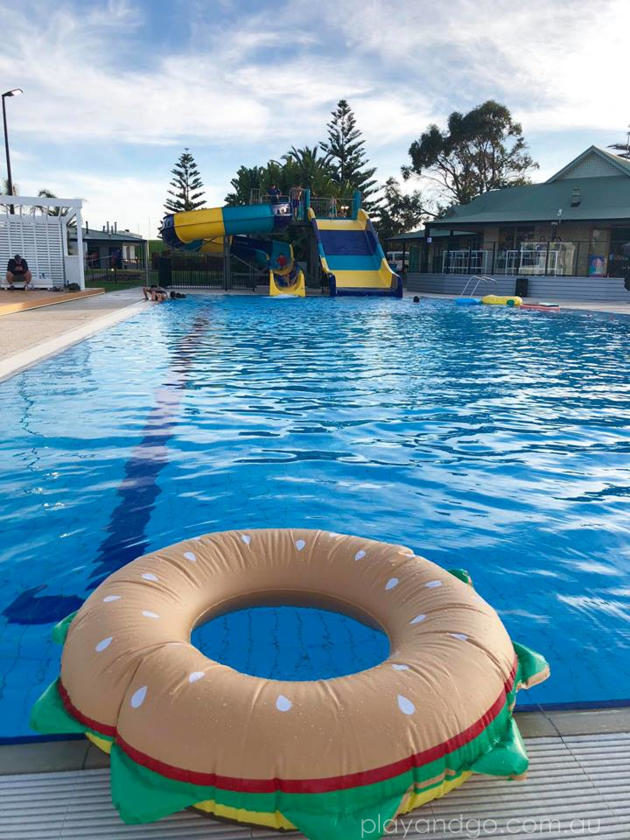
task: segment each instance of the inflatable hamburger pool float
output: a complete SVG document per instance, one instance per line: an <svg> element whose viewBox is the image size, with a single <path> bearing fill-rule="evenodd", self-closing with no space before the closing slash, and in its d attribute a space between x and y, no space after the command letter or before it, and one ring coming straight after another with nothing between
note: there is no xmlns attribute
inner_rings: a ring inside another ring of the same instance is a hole
<svg viewBox="0 0 630 840"><path fill-rule="evenodd" d="M356 840L379 836L377 827L459 786L474 772L522 779L529 763L512 712L517 691L544 680L550 671L543 657L511 641L496 612L474 591L464 571L448 572L402 546L323 531L268 529L208 534L141 557L112 574L90 595L81 608L54 629L63 646L60 676L34 705L31 726L42 733L82 733L111 756L111 797L124 822L150 822L190 806L224 818L281 829L298 828L309 840ZM390 656L374 668L327 680L284 681L251 676L208 658L190 642L192 630L211 618L243 607L284 604L333 609L385 630L390 642Z"/></svg>

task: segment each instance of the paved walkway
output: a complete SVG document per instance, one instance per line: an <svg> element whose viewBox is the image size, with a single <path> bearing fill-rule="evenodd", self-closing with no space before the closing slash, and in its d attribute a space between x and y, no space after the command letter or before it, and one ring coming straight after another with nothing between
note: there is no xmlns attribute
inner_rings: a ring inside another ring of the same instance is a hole
<svg viewBox="0 0 630 840"><path fill-rule="evenodd" d="M80 299L3 316L0 325L0 380L89 336L128 317L140 308L152 305L144 303L141 288L134 288Z"/></svg>
<svg viewBox="0 0 630 840"><path fill-rule="evenodd" d="M82 298L103 294L103 289L92 288L81 291L71 292L52 292L38 289L26 291L18 289L0 295L0 316L42 307L56 305L65 302L78 300ZM2 292L6 291L3 287Z"/></svg>

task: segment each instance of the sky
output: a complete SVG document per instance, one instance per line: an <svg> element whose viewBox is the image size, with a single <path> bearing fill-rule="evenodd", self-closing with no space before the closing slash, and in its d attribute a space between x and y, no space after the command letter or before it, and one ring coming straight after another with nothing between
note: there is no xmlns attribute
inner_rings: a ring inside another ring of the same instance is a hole
<svg viewBox="0 0 630 840"><path fill-rule="evenodd" d="M95 229L107 222L155 237L172 167L185 145L195 155L204 183L207 206L221 205L237 167L279 158L291 146L313 145L324 137L330 112L341 97L350 101L380 181L399 175L410 145L432 121L442 126L452 110L466 111L491 97L507 105L521 123L533 157L541 164L535 179L544 180L591 144L603 146L625 140L630 114L625 81L630 5L626 0L461 0L171 0L0 0L0 29L3 33L0 69L2 91L21 86L25 95L7 100L13 178L23 196L47 187L59 196L84 198L84 216ZM0 174L7 175L0 155Z"/></svg>

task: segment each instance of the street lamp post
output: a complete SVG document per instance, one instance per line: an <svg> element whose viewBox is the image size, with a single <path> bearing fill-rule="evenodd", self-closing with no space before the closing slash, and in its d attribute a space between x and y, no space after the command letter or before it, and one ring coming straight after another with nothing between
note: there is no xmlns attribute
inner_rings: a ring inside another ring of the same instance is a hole
<svg viewBox="0 0 630 840"><path fill-rule="evenodd" d="M6 110L6 98L22 94L23 90L19 88L17 88L4 92L1 97L2 99L2 109L4 133L5 148L7 172L7 185L9 195L13 195L13 185L10 158L7 123ZM10 213L14 214L15 210L13 205L10 205Z"/></svg>

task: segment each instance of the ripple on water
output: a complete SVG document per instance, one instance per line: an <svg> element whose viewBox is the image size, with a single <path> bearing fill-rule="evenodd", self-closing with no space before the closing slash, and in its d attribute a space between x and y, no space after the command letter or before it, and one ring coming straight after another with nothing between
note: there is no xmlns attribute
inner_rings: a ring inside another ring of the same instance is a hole
<svg viewBox="0 0 630 840"><path fill-rule="evenodd" d="M531 694L531 703L630 699L627 647L630 628L630 517L626 514L630 480L630 328L629 320L513 311L496 307L459 308L445 303L310 298L288 307L255 297L190 297L132 319L0 384L4 431L0 441L0 593L6 620L0 630L5 682L0 707L8 734L27 733L27 709L46 679L54 678L56 652L48 642L50 623L59 609L72 610L106 568L176 540L226 528L305 526L403 543L446 567L467 567L480 593L499 609L513 638L549 654L554 677ZM11 656L28 639L29 657ZM575 660L589 680L575 678ZM49 623L38 624L37 603Z"/></svg>

